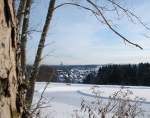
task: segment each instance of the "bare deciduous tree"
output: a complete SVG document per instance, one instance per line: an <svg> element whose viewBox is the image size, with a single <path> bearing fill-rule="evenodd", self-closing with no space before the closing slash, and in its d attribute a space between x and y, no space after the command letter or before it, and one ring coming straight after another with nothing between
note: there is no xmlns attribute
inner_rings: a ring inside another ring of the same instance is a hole
<svg viewBox="0 0 150 118"><path fill-rule="evenodd" d="M26 5L24 9L24 15L23 20L22 29L20 27L20 30L22 30L20 40L21 40L21 45L20 43L21 47L21 62L22 70L25 74L25 75L27 79L26 72L26 57L27 59L26 54L26 50L27 44L28 34L29 26L29 22L30 16L29 18L31 6L32 2L32 0L27 0ZM20 3L21 5L21 2Z"/></svg>
<svg viewBox="0 0 150 118"><path fill-rule="evenodd" d="M29 87L27 91L27 92L26 100L30 109L31 106L33 97L34 89L35 84L38 73L41 60L42 54L44 47L45 42L49 27L52 17L55 4L55 1L57 0L50 0L49 5L48 11L45 23L43 29L40 40L38 47L37 53L35 59L31 74L29 80Z"/></svg>

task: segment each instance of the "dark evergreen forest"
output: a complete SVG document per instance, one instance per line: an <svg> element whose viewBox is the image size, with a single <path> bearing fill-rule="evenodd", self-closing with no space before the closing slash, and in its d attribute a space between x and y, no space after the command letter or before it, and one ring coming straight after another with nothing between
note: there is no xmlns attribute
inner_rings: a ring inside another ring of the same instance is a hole
<svg viewBox="0 0 150 118"><path fill-rule="evenodd" d="M91 84L100 84L121 85L126 85L143 86L150 86L150 64L148 63L139 63L141 64L133 65L129 64L123 65L109 65L101 66L99 69L98 73L91 73L84 79L84 83Z"/></svg>

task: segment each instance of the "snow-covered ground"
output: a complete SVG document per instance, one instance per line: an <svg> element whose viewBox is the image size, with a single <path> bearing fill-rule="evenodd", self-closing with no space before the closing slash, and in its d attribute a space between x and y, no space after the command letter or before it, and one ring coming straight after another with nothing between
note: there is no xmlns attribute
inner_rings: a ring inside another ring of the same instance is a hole
<svg viewBox="0 0 150 118"><path fill-rule="evenodd" d="M46 105L50 105L52 107L45 108L41 110L42 115L41 113L42 118L43 118L46 116L48 116L48 118L74 118L76 111L80 109L80 104L83 98L87 100L94 99L94 96L90 90L94 87L97 89L95 90L100 90L102 93L103 98L106 99L114 92L120 89L121 86L107 85L94 85L76 84L72 84L54 83L50 83L47 88L44 94L44 97L50 102ZM139 96L137 97L142 97L146 99L146 101L142 103L143 108L146 112L144 118L149 118L148 114L150 113L150 87L146 87L140 86L141 87L131 86L130 86L125 87L132 91L134 96L131 97ZM36 103L38 100L41 93L42 92L45 85L45 83L41 83L37 82L36 84L34 98L33 102ZM86 118L86 116L82 117L85 118Z"/></svg>

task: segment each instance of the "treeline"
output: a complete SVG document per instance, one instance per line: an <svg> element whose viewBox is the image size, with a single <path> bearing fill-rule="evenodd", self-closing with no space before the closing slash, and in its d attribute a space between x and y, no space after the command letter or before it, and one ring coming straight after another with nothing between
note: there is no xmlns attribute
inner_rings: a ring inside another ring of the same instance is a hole
<svg viewBox="0 0 150 118"><path fill-rule="evenodd" d="M141 64L133 65L129 64L127 65L108 65L100 67L98 73L91 73L84 79L84 83L97 84L102 84L119 85L128 85L145 86L150 86L150 64L148 63L139 63Z"/></svg>
<svg viewBox="0 0 150 118"><path fill-rule="evenodd" d="M57 73L56 68L53 67L48 65L41 65L39 69L39 71L36 81L41 82L51 82L49 81L53 82L57 81ZM31 72L32 65L31 67L31 65L27 65L27 74L30 74Z"/></svg>

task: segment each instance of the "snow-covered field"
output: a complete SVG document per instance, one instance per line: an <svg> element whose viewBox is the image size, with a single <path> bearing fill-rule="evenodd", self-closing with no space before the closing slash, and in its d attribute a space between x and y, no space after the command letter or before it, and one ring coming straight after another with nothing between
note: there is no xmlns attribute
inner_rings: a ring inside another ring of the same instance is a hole
<svg viewBox="0 0 150 118"><path fill-rule="evenodd" d="M50 102L46 105L48 106L49 105L52 107L45 108L41 110L41 114L42 118L43 118L46 116L48 116L48 118L74 118L76 111L80 109L80 104L83 98L87 100L94 99L94 96L91 91L91 88L95 87L97 91L98 90L102 92L102 94L101 94L105 100L106 99L114 92L120 89L121 87L122 86L106 85L94 85L76 84L72 84L54 83L50 83L47 88L44 94L44 97ZM137 97L142 97L146 99L146 101L142 103L143 109L146 111L145 114L144 118L149 118L150 116L148 115L150 112L150 87L141 87L143 86L137 87L135 87L129 86L125 87L132 91L134 96L131 97L139 96ZM45 83L41 83L37 82L36 84L34 97L33 104L37 102L44 87L45 87ZM84 117L83 115L83 118L86 118L86 116Z"/></svg>

